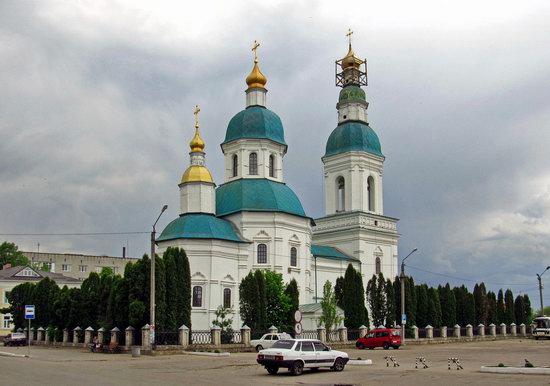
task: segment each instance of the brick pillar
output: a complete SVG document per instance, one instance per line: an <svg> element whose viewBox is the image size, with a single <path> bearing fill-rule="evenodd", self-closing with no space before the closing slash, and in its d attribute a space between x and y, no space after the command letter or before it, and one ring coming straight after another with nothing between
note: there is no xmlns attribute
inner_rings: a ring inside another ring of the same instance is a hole
<svg viewBox="0 0 550 386"><path fill-rule="evenodd" d="M427 325L426 328L426 338L429 339L433 339L433 327L431 325Z"/></svg>
<svg viewBox="0 0 550 386"><path fill-rule="evenodd" d="M466 327L466 336L470 338L473 338L473 326L471 324L467 324Z"/></svg>
<svg viewBox="0 0 550 386"><path fill-rule="evenodd" d="M502 323L500 325L500 332L502 336L506 336L506 324Z"/></svg>
<svg viewBox="0 0 550 386"><path fill-rule="evenodd" d="M365 337L368 332L368 328L366 326L362 325L359 328L359 337Z"/></svg>
<svg viewBox="0 0 550 386"><path fill-rule="evenodd" d="M30 332L29 330L31 343L35 341L36 338L34 337L36 336L35 333L35 328L33 327L31 327Z"/></svg>
<svg viewBox="0 0 550 386"><path fill-rule="evenodd" d="M480 324L477 326L478 330L478 336L485 336L485 326L482 324Z"/></svg>
<svg viewBox="0 0 550 386"><path fill-rule="evenodd" d="M251 334L251 330L248 326L244 325L241 329L241 331L242 343L246 346L250 346Z"/></svg>
<svg viewBox="0 0 550 386"><path fill-rule="evenodd" d="M79 334L81 330L82 329L78 326L74 329L73 330L73 340L72 344L73 346L77 346L79 343Z"/></svg>
<svg viewBox="0 0 550 386"><path fill-rule="evenodd" d="M447 339L447 326L443 326L441 327L440 328L440 334L441 338L446 339Z"/></svg>
<svg viewBox="0 0 550 386"><path fill-rule="evenodd" d="M268 331L270 332L268 333L278 333L278 331L277 327L276 327L272 325L273 326L269 327Z"/></svg>
<svg viewBox="0 0 550 386"><path fill-rule="evenodd" d="M511 327L510 332L512 336L516 336L517 334L517 327L515 323L513 323L509 326Z"/></svg>
<svg viewBox="0 0 550 386"><path fill-rule="evenodd" d="M414 325L411 327L413 334L413 338L414 340L418 340L419 338L418 327Z"/></svg>
<svg viewBox="0 0 550 386"><path fill-rule="evenodd" d="M63 329L63 344L66 345L69 343L69 332L68 328L64 328L66 329Z"/></svg>
<svg viewBox="0 0 550 386"><path fill-rule="evenodd" d="M125 348L131 348L132 345L133 347L134 341L134 333L135 329L131 326L128 326L125 330Z"/></svg>
<svg viewBox="0 0 550 386"><path fill-rule="evenodd" d="M45 344L48 345L50 344L51 340L51 331L53 331L53 329L49 328L45 329L44 333L45 337Z"/></svg>
<svg viewBox="0 0 550 386"><path fill-rule="evenodd" d="M187 326L183 325L178 329L178 344L183 347L181 348L185 348L188 346L189 342L189 329Z"/></svg>
<svg viewBox="0 0 550 386"><path fill-rule="evenodd" d="M221 344L221 330L219 326L215 326L211 327L211 341L214 346L220 346Z"/></svg>
<svg viewBox="0 0 550 386"><path fill-rule="evenodd" d="M91 344L94 330L90 325L89 327L85 329L84 338L84 345L86 346L90 344Z"/></svg>
<svg viewBox="0 0 550 386"><path fill-rule="evenodd" d="M340 327L339 330L339 337L341 342L347 342L348 340L347 332L347 328L345 327Z"/></svg>
<svg viewBox="0 0 550 386"><path fill-rule="evenodd" d="M496 335L496 328L495 324L491 323L489 326L489 332L491 336L495 337Z"/></svg>
<svg viewBox="0 0 550 386"><path fill-rule="evenodd" d="M39 344L41 344L44 339L44 329L43 327L39 327L37 331L37 339L36 339Z"/></svg>
<svg viewBox="0 0 550 386"><path fill-rule="evenodd" d="M520 329L520 335L525 337L526 335L526 326L523 322L522 325L521 323L519 327Z"/></svg>
<svg viewBox="0 0 550 386"><path fill-rule="evenodd" d="M114 327L111 331L111 343L119 343L119 338L120 330L118 327Z"/></svg>
<svg viewBox="0 0 550 386"><path fill-rule="evenodd" d="M454 332L453 336L457 338L460 338L461 336L461 329L459 325L457 324L455 324L454 328Z"/></svg>
<svg viewBox="0 0 550 386"><path fill-rule="evenodd" d="M147 324L146 325L142 327L142 349L145 350L149 350L151 349L151 345L150 338L151 340L150 331L150 326L151 325Z"/></svg>
<svg viewBox="0 0 550 386"><path fill-rule="evenodd" d="M322 342L326 342L326 329L323 327L318 327L317 330L318 335L318 339Z"/></svg>
<svg viewBox="0 0 550 386"><path fill-rule="evenodd" d="M102 327L98 329L98 343L102 346L104 345L105 341L105 328Z"/></svg>

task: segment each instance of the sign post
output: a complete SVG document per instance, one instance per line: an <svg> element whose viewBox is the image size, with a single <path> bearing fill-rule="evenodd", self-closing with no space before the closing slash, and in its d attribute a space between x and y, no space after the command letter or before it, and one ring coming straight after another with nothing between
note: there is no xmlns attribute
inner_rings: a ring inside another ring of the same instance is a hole
<svg viewBox="0 0 550 386"><path fill-rule="evenodd" d="M28 321L28 357L30 357L31 333L31 320L35 319L35 306L33 305L25 305L25 317Z"/></svg>

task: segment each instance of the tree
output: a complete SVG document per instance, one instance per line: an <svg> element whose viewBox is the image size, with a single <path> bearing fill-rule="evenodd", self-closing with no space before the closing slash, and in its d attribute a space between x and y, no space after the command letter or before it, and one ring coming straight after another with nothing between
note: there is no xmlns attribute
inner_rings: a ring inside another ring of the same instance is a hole
<svg viewBox="0 0 550 386"><path fill-rule="evenodd" d="M368 316L365 304L365 294L361 275L354 268L351 263L349 264L344 275L343 290L343 300L342 304L344 311L345 324L347 328L353 329L358 328L363 324L368 325Z"/></svg>
<svg viewBox="0 0 550 386"><path fill-rule="evenodd" d="M191 291L191 275L189 263L189 260L184 250L180 248L175 248L174 258L177 271L176 280L177 278L176 284L177 294L175 299L177 306L177 312L176 325L179 329L180 325L184 325L191 329L191 300L192 296Z"/></svg>
<svg viewBox="0 0 550 386"><path fill-rule="evenodd" d="M285 289L285 293L289 300L291 306L287 315L286 322L289 331L291 330L295 322L294 317L295 312L299 309L299 291L297 281L293 278L287 285Z"/></svg>
<svg viewBox="0 0 550 386"><path fill-rule="evenodd" d="M505 312L504 297L502 289L500 289L498 293L497 300L497 321L496 325L500 325L500 324L505 322L506 317L505 316Z"/></svg>
<svg viewBox="0 0 550 386"><path fill-rule="evenodd" d="M156 326L155 327L157 331L166 331L166 283L164 262L165 261L155 254L155 322Z"/></svg>
<svg viewBox="0 0 550 386"><path fill-rule="evenodd" d="M164 252L163 257L165 269L166 297L166 315L165 322L167 331L175 331L181 326L178 326L178 317L181 312L179 308L182 304L182 300L179 298L183 295L178 290L178 279L183 281L185 279L177 277L177 269L175 255L177 253L175 248L170 247Z"/></svg>
<svg viewBox="0 0 550 386"><path fill-rule="evenodd" d="M439 292L435 288L431 287L428 290L428 322L432 327L441 326L442 320L442 313L439 296Z"/></svg>
<svg viewBox="0 0 550 386"><path fill-rule="evenodd" d="M333 327L337 327L342 321L342 317L339 316L337 312L337 307L335 295L332 289L331 283L327 280L324 285L323 290L323 298L321 301L321 308L322 312L321 316L319 320L319 326L324 326L326 331L327 338L331 336L331 332L333 329Z"/></svg>
<svg viewBox="0 0 550 386"><path fill-rule="evenodd" d="M267 305L266 284L265 277L262 271L258 270L254 272L254 277L257 281L258 295L258 308L259 317L258 322L259 320L258 328L260 331L264 331L268 328L267 321L267 313L266 309Z"/></svg>
<svg viewBox="0 0 550 386"><path fill-rule="evenodd" d="M334 291L337 304L340 308L343 308L343 294L344 278L341 276L336 279L336 280L334 288Z"/></svg>
<svg viewBox="0 0 550 386"><path fill-rule="evenodd" d="M515 313L514 318L515 316L515 324L519 326L520 324L525 323L524 320L525 313L524 306L524 299L522 295L518 295L515 300L514 305L514 309Z"/></svg>
<svg viewBox="0 0 550 386"><path fill-rule="evenodd" d="M477 282L474 288L474 292L473 292L475 300L475 321L476 325L482 324L485 325L487 321L488 310L487 297L487 292L483 282L478 285Z"/></svg>
<svg viewBox="0 0 550 386"><path fill-rule="evenodd" d="M244 277L239 285L239 303L240 307L239 312L244 324L251 328L254 332L255 330L264 331L263 325L264 321L260 320L261 317L259 307L260 302L259 299L260 294L258 287L258 282L255 277L253 272L249 272L247 276Z"/></svg>
<svg viewBox="0 0 550 386"><path fill-rule="evenodd" d="M394 303L395 307L394 309L395 315L394 317L397 324L401 325L401 286L400 279L397 275L393 282Z"/></svg>
<svg viewBox="0 0 550 386"><path fill-rule="evenodd" d="M216 319L211 323L214 325L220 327L220 335L222 344L233 343L233 331L232 327L233 319L227 317L233 312L231 308L224 308L221 304L215 312Z"/></svg>
<svg viewBox="0 0 550 386"><path fill-rule="evenodd" d="M524 299L524 317L523 322L527 325L531 324L532 320L533 320L532 309L530 299L529 297L527 294L523 295Z"/></svg>
<svg viewBox="0 0 550 386"><path fill-rule="evenodd" d="M442 317L442 326L451 327L456 324L456 300L454 292L450 287L449 283L446 283L445 287L441 286L438 289L440 294L440 298Z"/></svg>
<svg viewBox="0 0 550 386"><path fill-rule="evenodd" d="M512 291L508 288L505 293L505 319L504 323L508 325L510 325L515 319L514 303L514 299Z"/></svg>
<svg viewBox="0 0 550 386"><path fill-rule="evenodd" d="M475 306L475 300L474 295L466 290L464 294L465 298L464 305L464 322L466 325L469 324L473 326L475 323L475 317L476 313Z"/></svg>
<svg viewBox="0 0 550 386"><path fill-rule="evenodd" d="M495 293L491 291L488 291L487 296L487 319L486 323L489 324L498 324L497 309L497 299Z"/></svg>
<svg viewBox="0 0 550 386"><path fill-rule="evenodd" d="M386 314L386 326L396 326L396 321L395 317L396 313L396 307L394 289L393 285L390 279L388 278L385 284L386 308L387 313Z"/></svg>
<svg viewBox="0 0 550 386"><path fill-rule="evenodd" d="M292 323L290 327L287 323L289 313L292 307L291 300L285 292L283 283L282 274L271 271L264 271L265 283L266 313L266 321L269 326L273 325L282 331L289 331L292 327Z"/></svg>
<svg viewBox="0 0 550 386"><path fill-rule="evenodd" d="M424 284L416 286L417 300L417 310L416 319L417 325L422 328L426 327L429 323L428 318L428 294L427 285Z"/></svg>
<svg viewBox="0 0 550 386"><path fill-rule="evenodd" d="M5 241L0 246L0 271L5 264L11 264L12 267L19 266L26 266L30 265L28 258L24 256L22 252L18 250L18 246L12 243Z"/></svg>

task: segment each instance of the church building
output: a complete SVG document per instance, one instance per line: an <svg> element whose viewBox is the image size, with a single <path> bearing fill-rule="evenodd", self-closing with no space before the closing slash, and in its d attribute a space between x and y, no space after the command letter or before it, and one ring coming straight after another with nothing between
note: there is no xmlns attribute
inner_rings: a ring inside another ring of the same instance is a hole
<svg viewBox="0 0 550 386"><path fill-rule="evenodd" d="M338 123L328 138L322 162L324 166L325 216L314 220L306 214L298 197L284 181L283 159L288 149L281 120L277 114L267 108L267 80L260 70L256 53L257 43L254 47L254 65L246 80L245 109L237 113L229 122L221 148L224 155L224 181L216 185L205 163L205 144L200 135L197 106L195 113L195 134L190 143L190 165L184 172L180 182L180 216L168 224L157 240L160 254L171 245L185 249L190 262L192 286L192 327L201 330L211 328L218 306L233 308L233 328L238 329L242 324L239 314L238 284L251 270L269 270L282 274L284 283L296 278L300 293L300 306L319 303L327 279L334 283L339 276L343 276L350 262L363 275L364 283L379 272L392 279L397 273L397 219L383 216L383 164L385 160L377 134L368 124L366 92L361 87L367 85L366 62L355 55L350 40L348 54L336 62L336 85L341 88L337 105ZM304 329L316 328L315 320L304 320Z"/></svg>

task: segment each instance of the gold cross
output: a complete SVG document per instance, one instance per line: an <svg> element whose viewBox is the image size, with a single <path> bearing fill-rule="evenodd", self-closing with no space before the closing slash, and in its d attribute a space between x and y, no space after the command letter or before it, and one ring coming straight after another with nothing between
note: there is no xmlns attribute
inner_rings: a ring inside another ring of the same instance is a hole
<svg viewBox="0 0 550 386"><path fill-rule="evenodd" d="M348 33L346 35L349 39L349 43L351 46L351 36L353 33L353 32L350 27L348 30Z"/></svg>
<svg viewBox="0 0 550 386"><path fill-rule="evenodd" d="M200 109L198 105L196 105L196 107L194 111L195 119L195 128L198 129L199 127L198 115L200 111Z"/></svg>
<svg viewBox="0 0 550 386"><path fill-rule="evenodd" d="M254 62L257 63L258 61L257 53L257 49L260 45L260 43L258 43L255 39L252 50L254 53Z"/></svg>

